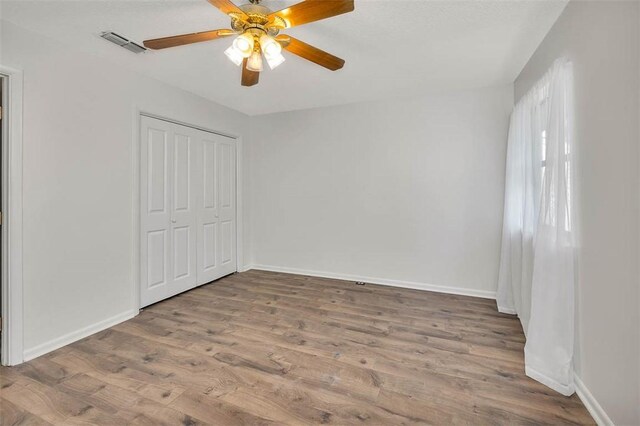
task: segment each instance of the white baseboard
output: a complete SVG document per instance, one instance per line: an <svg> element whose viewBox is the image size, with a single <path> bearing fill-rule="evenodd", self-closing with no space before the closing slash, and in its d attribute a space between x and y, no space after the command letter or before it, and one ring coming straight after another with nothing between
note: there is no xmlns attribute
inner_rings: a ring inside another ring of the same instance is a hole
<svg viewBox="0 0 640 426"><path fill-rule="evenodd" d="M513 315L517 315L517 313L515 309L505 307L498 305L498 310L501 314L502 313Z"/></svg>
<svg viewBox="0 0 640 426"><path fill-rule="evenodd" d="M238 272L243 273L241 272L245 272L251 269L252 269L252 265L244 265L237 268Z"/></svg>
<svg viewBox="0 0 640 426"><path fill-rule="evenodd" d="M574 381L576 393L587 409L595 421L600 426L614 426L613 422L582 381L578 375L574 371Z"/></svg>
<svg viewBox="0 0 640 426"><path fill-rule="evenodd" d="M425 283L378 278L336 273L301 269L268 265L255 264L247 267L246 270L253 269L266 271L286 273L318 277L351 281L357 281L374 284L396 287L414 289L428 291L451 294L468 296L491 299L496 299L496 291L489 291L447 286L437 285Z"/></svg>
<svg viewBox="0 0 640 426"><path fill-rule="evenodd" d="M138 315L139 310L130 310L104 320L81 329L72 332L44 343L24 351L24 362L28 361L84 338L103 330L130 319Z"/></svg>

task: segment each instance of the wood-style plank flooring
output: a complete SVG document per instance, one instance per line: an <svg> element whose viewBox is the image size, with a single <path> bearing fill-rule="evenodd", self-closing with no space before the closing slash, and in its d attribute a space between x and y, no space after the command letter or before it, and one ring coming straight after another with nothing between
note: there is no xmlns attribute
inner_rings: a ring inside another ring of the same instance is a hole
<svg viewBox="0 0 640 426"><path fill-rule="evenodd" d="M526 377L523 370L523 334L517 318L497 313L495 301L372 285L358 286L350 282L256 271L233 275L149 307L133 319L17 367L0 369L0 424L10 424L170 424L174 425L355 424L386 425L421 424L594 424L578 397L566 398Z"/></svg>

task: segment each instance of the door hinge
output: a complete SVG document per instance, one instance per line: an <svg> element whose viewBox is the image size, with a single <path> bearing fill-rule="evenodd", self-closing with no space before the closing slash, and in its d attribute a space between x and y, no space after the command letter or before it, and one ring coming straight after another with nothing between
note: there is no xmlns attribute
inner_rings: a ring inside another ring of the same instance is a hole
<svg viewBox="0 0 640 426"><path fill-rule="evenodd" d="M0 332L2 332L2 317L0 317Z"/></svg>
<svg viewBox="0 0 640 426"><path fill-rule="evenodd" d="M0 227L3 223L3 214L0 210Z"/></svg>
<svg viewBox="0 0 640 426"><path fill-rule="evenodd" d="M3 110L1 106L0 107L0 121L2 118L2 114Z"/></svg>

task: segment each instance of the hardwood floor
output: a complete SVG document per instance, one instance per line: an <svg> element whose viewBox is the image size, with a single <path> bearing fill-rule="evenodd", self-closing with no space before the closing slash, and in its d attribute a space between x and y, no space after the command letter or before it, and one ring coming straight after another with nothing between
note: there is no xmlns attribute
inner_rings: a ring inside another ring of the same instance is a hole
<svg viewBox="0 0 640 426"><path fill-rule="evenodd" d="M523 375L523 334L517 319L496 312L495 301L373 285L359 286L343 281L255 271L233 275L152 306L133 319L17 367L0 368L0 424L183 424L250 425L277 424L360 424L383 425L420 424L594 424L577 396L566 398Z"/></svg>

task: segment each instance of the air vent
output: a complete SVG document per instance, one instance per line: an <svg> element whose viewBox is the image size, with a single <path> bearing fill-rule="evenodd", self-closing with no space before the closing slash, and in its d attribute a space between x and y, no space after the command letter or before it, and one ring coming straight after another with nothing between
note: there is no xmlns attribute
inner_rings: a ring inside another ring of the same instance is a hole
<svg viewBox="0 0 640 426"><path fill-rule="evenodd" d="M106 32L103 32L100 36L106 40L107 40L134 53L141 53L146 51L146 48L136 43L125 38L120 35L110 31Z"/></svg>
<svg viewBox="0 0 640 426"><path fill-rule="evenodd" d="M124 48L134 53L142 53L148 50L144 47L133 42L130 42L122 46Z"/></svg>

